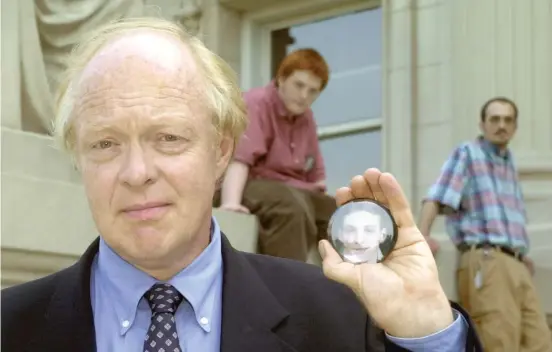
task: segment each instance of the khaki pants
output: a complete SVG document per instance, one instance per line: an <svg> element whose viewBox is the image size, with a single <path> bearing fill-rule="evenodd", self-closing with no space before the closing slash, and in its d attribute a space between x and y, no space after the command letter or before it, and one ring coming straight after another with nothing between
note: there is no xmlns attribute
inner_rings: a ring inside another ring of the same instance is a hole
<svg viewBox="0 0 552 352"><path fill-rule="evenodd" d="M523 263L517 259L496 249L473 249L461 254L457 275L459 302L470 313L482 342L485 351L494 352L552 352L552 338L543 312L540 305L536 290L529 272Z"/></svg>
<svg viewBox="0 0 552 352"><path fill-rule="evenodd" d="M260 180L250 180L245 186L242 203L259 219L259 253L274 256L293 259L303 261L307 261L309 250L316 244L318 240L327 238L327 229L329 220L336 208L335 200L327 194L311 192L291 187L278 181ZM218 193L215 198L214 206L218 206L220 200Z"/></svg>

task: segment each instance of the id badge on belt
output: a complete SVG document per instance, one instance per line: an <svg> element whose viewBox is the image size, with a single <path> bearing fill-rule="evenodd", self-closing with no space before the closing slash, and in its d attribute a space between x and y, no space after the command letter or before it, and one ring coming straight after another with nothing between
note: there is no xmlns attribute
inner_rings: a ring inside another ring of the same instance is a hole
<svg viewBox="0 0 552 352"><path fill-rule="evenodd" d="M483 272L481 263L480 263L474 277L474 286L476 289L480 289L483 285L484 280L483 276ZM489 251L486 249L483 250L483 255L482 259L483 261L488 259L489 257Z"/></svg>
<svg viewBox="0 0 552 352"><path fill-rule="evenodd" d="M479 269L476 273L474 279L474 285L476 289L480 289L483 285L483 275L481 269Z"/></svg>

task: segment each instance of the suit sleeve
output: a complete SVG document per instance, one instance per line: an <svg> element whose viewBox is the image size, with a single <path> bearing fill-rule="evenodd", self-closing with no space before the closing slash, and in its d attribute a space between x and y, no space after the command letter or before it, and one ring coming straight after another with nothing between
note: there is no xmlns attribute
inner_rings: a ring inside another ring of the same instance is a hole
<svg viewBox="0 0 552 352"><path fill-rule="evenodd" d="M386 340L384 331L375 325L373 321L369 315L367 319L366 338L366 352L386 352L385 340Z"/></svg>
<svg viewBox="0 0 552 352"><path fill-rule="evenodd" d="M385 341L385 351L392 352L414 351L435 352L469 352L482 352L483 348L475 330L473 322L469 316L458 304L451 302L451 308L459 315L453 324L444 330L429 336L416 339L399 339L386 336Z"/></svg>

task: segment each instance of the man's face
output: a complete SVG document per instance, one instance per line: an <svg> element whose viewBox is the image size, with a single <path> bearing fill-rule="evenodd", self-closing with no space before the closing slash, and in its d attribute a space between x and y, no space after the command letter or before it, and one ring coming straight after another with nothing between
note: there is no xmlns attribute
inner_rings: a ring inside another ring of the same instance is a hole
<svg viewBox="0 0 552 352"><path fill-rule="evenodd" d="M297 70L285 79L281 78L278 81L279 94L289 112L293 115L299 115L305 112L319 96L321 91L322 80L309 71L303 71Z"/></svg>
<svg viewBox="0 0 552 352"><path fill-rule="evenodd" d="M349 214L344 218L343 230L342 232L341 239L346 249L373 249L378 247L383 236L380 221L380 217L369 212L365 211L357 211Z"/></svg>
<svg viewBox="0 0 552 352"><path fill-rule="evenodd" d="M197 256L208 243L212 199L216 181L223 173L231 153L231 143L217 137L201 93L205 83L198 73L197 66L186 47L158 34L142 34L115 41L90 63L83 74L76 109L75 133L77 159L92 213L101 236L121 256L138 267L145 267L150 270L161 270L177 261L183 261L186 256ZM165 55L149 55L155 52Z"/></svg>
<svg viewBox="0 0 552 352"><path fill-rule="evenodd" d="M507 145L513 136L517 128L517 123L514 108L508 103L496 101L490 104L487 109L485 119L480 123L480 127L485 138L490 142L500 147L503 147Z"/></svg>

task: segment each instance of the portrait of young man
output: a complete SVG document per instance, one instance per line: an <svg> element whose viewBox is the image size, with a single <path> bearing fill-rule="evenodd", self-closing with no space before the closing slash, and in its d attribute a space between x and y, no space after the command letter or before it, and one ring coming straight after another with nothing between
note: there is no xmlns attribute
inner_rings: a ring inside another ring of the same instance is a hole
<svg viewBox="0 0 552 352"><path fill-rule="evenodd" d="M337 206L358 198L377 199L390 209L399 229L397 248L384 263L355 265L344 262L326 239L319 243L323 268L284 258L241 252L233 248L212 214L212 200L247 123L245 104L233 70L198 40L171 22L158 19L128 19L99 28L80 44L71 56L70 66L57 101L54 135L78 168L99 235L77 263L52 275L1 291L2 352L31 351L81 352L106 351L339 352L378 351L371 321L382 329L386 351L481 351L470 318L459 306L449 302L440 284L434 257L416 226L408 201L394 176L372 168L352 178L350 185L336 191Z"/></svg>
<svg viewBox="0 0 552 352"><path fill-rule="evenodd" d="M358 209L354 209L344 214L341 226L337 228L340 251L345 261L356 264L363 263L372 263L374 264L383 259L384 255L382 252L380 245L391 235L388 231L386 227L382 227L382 220L381 215L368 210Z"/></svg>

